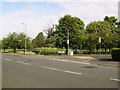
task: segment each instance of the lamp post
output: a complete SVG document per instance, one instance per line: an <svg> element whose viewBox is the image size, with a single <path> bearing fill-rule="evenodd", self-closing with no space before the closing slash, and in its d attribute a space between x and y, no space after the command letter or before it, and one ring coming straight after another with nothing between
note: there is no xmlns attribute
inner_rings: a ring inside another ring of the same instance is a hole
<svg viewBox="0 0 120 90"><path fill-rule="evenodd" d="M24 50L25 50L24 54L26 54L26 36L27 24L22 22L21 24L25 25L25 46Z"/></svg>
<svg viewBox="0 0 120 90"><path fill-rule="evenodd" d="M69 29L68 32L68 37L67 41L68 49L68 56L69 54Z"/></svg>
<svg viewBox="0 0 120 90"><path fill-rule="evenodd" d="M101 58L101 37L99 37L100 49L100 60Z"/></svg>

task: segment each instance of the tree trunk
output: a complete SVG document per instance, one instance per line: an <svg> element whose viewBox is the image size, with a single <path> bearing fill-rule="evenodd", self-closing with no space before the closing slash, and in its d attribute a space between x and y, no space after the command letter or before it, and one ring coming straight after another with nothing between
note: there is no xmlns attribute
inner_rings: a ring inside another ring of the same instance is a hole
<svg viewBox="0 0 120 90"><path fill-rule="evenodd" d="M4 47L4 53L6 49Z"/></svg>
<svg viewBox="0 0 120 90"><path fill-rule="evenodd" d="M111 53L110 47L109 49L109 53Z"/></svg>
<svg viewBox="0 0 120 90"><path fill-rule="evenodd" d="M68 48L66 48L66 56L68 53Z"/></svg>
<svg viewBox="0 0 120 90"><path fill-rule="evenodd" d="M106 54L107 49L105 46L105 52Z"/></svg>
<svg viewBox="0 0 120 90"><path fill-rule="evenodd" d="M12 52L16 53L16 47L14 47L14 51Z"/></svg>

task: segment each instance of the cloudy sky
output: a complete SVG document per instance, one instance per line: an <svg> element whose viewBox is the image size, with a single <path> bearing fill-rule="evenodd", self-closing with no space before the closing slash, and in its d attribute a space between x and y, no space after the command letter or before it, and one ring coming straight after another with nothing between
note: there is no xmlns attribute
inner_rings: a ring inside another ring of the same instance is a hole
<svg viewBox="0 0 120 90"><path fill-rule="evenodd" d="M67 14L71 14L70 15L79 17L85 24L86 25L91 22L93 21L104 20L102 19L106 16L113 16L118 17L118 1L120 0L3 0L0 4L0 11L2 10L2 12L0 12L0 18L1 23L0 30L1 28L0 39L3 37L4 37L10 33L11 32L25 32L25 25L21 24L22 22L26 23L27 27L27 35L31 37L32 38L36 37L37 34L53 24L58 24L58 21L60 17L62 17Z"/></svg>

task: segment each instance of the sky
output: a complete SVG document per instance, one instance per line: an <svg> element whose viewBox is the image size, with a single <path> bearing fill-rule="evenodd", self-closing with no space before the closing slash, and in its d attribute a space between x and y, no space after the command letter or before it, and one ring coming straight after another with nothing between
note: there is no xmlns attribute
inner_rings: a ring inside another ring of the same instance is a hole
<svg viewBox="0 0 120 90"><path fill-rule="evenodd" d="M0 39L7 36L10 32L25 32L25 25L20 23L26 23L27 29L26 27L26 32L29 37L34 38L36 37L39 32L43 32L43 30L47 29L47 28L52 26L52 24L58 24L58 20L65 15L69 14L73 16L79 17L85 24L86 25L91 22L96 21L103 20L105 16L116 16L114 17L118 18L118 1L120 0L2 0L0 3L0 24Z"/></svg>

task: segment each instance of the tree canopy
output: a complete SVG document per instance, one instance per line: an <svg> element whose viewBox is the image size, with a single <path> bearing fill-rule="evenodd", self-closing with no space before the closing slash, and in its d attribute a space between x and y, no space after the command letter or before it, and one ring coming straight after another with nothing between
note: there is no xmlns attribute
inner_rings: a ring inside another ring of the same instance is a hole
<svg viewBox="0 0 120 90"><path fill-rule="evenodd" d="M60 23L57 25L56 24L55 38L56 46L60 48L65 47L67 51L68 46L67 45L67 41L69 37L69 43L71 44L69 44L71 49L78 49L80 47L80 43L82 46L82 42L85 40L83 40L85 36L85 32L84 28L85 24L84 23L81 19L77 17L73 17L70 15L65 15L65 16L60 18L58 22ZM68 35L69 33L69 36Z"/></svg>

